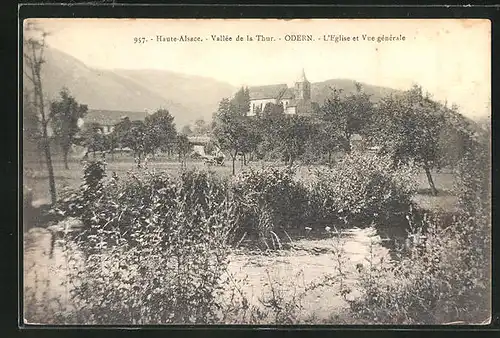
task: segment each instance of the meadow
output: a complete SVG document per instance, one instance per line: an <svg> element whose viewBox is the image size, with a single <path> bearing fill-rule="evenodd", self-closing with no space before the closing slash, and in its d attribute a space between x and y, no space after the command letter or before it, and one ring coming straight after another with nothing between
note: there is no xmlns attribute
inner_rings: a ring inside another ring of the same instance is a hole
<svg viewBox="0 0 500 338"><path fill-rule="evenodd" d="M414 197L416 202L426 208L450 211L455 210L456 198L454 191L454 175L451 169L445 169L433 172L436 187L441 193L437 196L432 196L425 174L422 170L418 177L418 193ZM23 174L23 183L32 189L35 204L39 205L50 202L50 194L48 188L48 179L45 167L41 167L36 161L25 161L25 166L30 169ZM53 162L57 191L68 188L73 189L78 187L81 183L83 166L80 160L73 160L69 162L69 170L65 169L61 158L56 157ZM137 166L133 158L128 155L115 155L115 160L108 158L106 162L108 175L115 173L120 177L125 176L128 172L137 170ZM159 156L148 162L147 169L179 176L181 170L181 165L177 159ZM186 169L205 169L213 171L224 177L231 177L231 163L227 160L224 166L206 165L201 160L187 159L186 164ZM236 161L236 173L252 169L267 168L282 168L286 167L280 162L257 161L244 164L240 161ZM306 176L313 168L324 167L319 165L300 165L297 175Z"/></svg>

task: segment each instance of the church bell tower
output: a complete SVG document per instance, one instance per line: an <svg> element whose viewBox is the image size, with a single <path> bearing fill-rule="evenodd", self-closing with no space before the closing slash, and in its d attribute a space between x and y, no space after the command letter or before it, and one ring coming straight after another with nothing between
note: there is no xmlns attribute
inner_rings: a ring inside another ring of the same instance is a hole
<svg viewBox="0 0 500 338"><path fill-rule="evenodd" d="M311 98L311 94L310 83L306 78L304 69L302 69L302 72L299 78L295 84L295 95L297 100L310 100Z"/></svg>

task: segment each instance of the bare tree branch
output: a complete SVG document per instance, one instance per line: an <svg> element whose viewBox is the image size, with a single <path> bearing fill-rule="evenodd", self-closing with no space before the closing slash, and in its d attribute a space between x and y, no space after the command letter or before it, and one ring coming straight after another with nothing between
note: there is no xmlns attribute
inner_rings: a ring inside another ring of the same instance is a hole
<svg viewBox="0 0 500 338"><path fill-rule="evenodd" d="M29 75L28 74L24 69L23 71L24 75L34 84L35 84L35 80Z"/></svg>

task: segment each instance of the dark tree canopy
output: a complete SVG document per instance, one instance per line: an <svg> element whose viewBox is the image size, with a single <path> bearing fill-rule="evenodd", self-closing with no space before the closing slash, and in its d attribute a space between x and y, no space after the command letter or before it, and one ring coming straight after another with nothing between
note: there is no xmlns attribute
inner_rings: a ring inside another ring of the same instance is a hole
<svg viewBox="0 0 500 338"><path fill-rule="evenodd" d="M319 113L320 117L324 122L325 127L323 133L327 146L341 145L346 151L350 151L350 145L352 134L366 134L366 130L371 121L373 113L373 104L369 95L364 92L362 86L356 82L356 92L342 97L342 91L337 89L333 89L332 96L326 100Z"/></svg>
<svg viewBox="0 0 500 338"><path fill-rule="evenodd" d="M82 105L77 102L76 99L72 96L67 88L63 88L60 93L60 99L51 103L50 110L50 116L54 133L59 144L63 152L65 167L68 168L67 157L75 136L79 130L78 124L78 120L86 115L88 111L87 105Z"/></svg>
<svg viewBox="0 0 500 338"><path fill-rule="evenodd" d="M179 134L176 138L176 149L179 159L180 162L184 164L186 155L187 155L191 152L192 148L192 146L190 142L189 141L187 136L183 134Z"/></svg>
<svg viewBox="0 0 500 338"><path fill-rule="evenodd" d="M250 110L250 98L249 91L248 87L241 87L240 89L235 95L231 101L231 102L235 108L236 114L240 115L241 116L246 116L247 114Z"/></svg>
<svg viewBox="0 0 500 338"><path fill-rule="evenodd" d="M175 145L177 133L175 127L174 118L167 109L159 109L154 113L146 117L144 124L145 131L144 140L144 150L149 153L154 153L158 148L164 151L171 150Z"/></svg>
<svg viewBox="0 0 500 338"><path fill-rule="evenodd" d="M407 163L412 161L423 167L427 175L433 194L437 193L430 170L439 166L439 140L445 120L443 107L425 95L420 87L416 86L402 94L387 96L380 103L372 131L372 135L383 151L392 155L396 163Z"/></svg>
<svg viewBox="0 0 500 338"><path fill-rule="evenodd" d="M98 123L90 123L84 127L84 130L82 134L83 138L84 145L88 148L89 151L93 151L95 154L95 151L102 151L106 149L106 140L103 134L101 127Z"/></svg>
<svg viewBox="0 0 500 338"><path fill-rule="evenodd" d="M248 131L245 124L245 116L241 116L232 101L226 98L221 101L217 112L214 117L214 128L213 133L217 142L221 148L221 149L229 152L233 161L233 174L235 174L235 159L238 154L245 150L246 145L249 138Z"/></svg>

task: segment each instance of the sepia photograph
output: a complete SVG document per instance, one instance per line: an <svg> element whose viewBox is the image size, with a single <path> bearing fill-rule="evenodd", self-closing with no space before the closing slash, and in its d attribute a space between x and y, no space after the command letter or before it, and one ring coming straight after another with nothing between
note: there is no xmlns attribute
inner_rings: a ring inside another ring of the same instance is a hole
<svg viewBox="0 0 500 338"><path fill-rule="evenodd" d="M23 20L19 37L20 103L22 187L20 287L21 322L25 325L115 325L489 325L492 317L491 188L491 21L481 19L118 19L35 18Z"/></svg>

